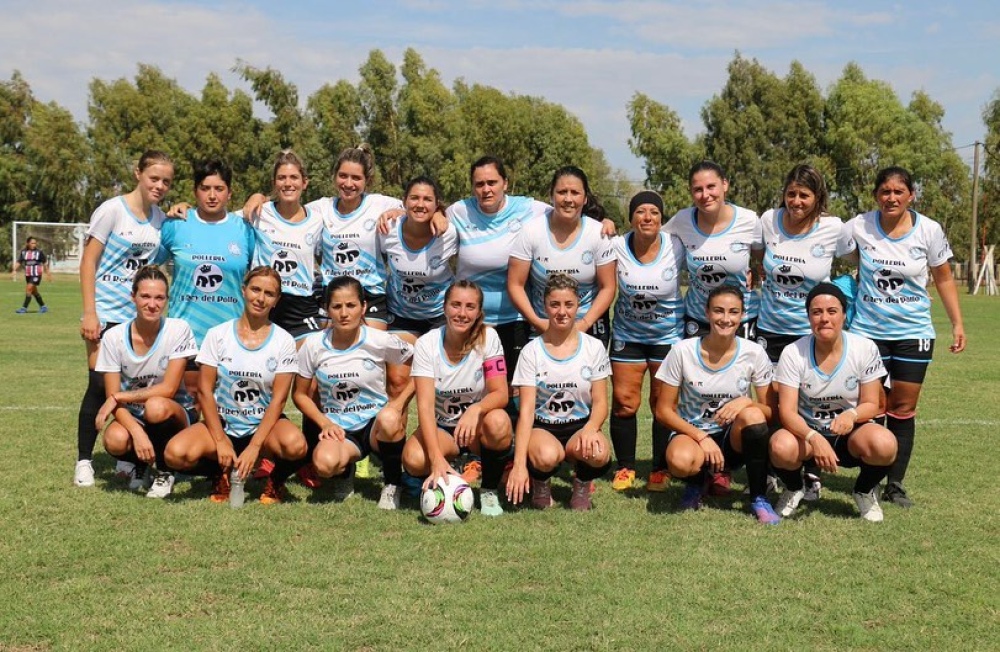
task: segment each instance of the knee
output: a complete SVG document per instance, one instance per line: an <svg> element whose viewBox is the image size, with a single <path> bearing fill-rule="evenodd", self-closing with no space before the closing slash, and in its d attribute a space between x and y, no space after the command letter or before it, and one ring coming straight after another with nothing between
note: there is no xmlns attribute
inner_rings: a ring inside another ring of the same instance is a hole
<svg viewBox="0 0 1000 652"><path fill-rule="evenodd" d="M394 408L388 407L384 407L378 414L376 418L376 426L378 433L377 439L389 442L397 441L401 439L405 436L403 429L402 416L400 412Z"/></svg>
<svg viewBox="0 0 1000 652"><path fill-rule="evenodd" d="M749 406L740 411L735 420L735 424L742 428L748 426L766 423L766 419L762 411L757 407L753 406Z"/></svg>
<svg viewBox="0 0 1000 652"><path fill-rule="evenodd" d="M144 407L144 417L146 422L152 424L157 424L162 423L169 419L171 415L170 405L171 401L162 397L154 397L147 400Z"/></svg>
<svg viewBox="0 0 1000 652"><path fill-rule="evenodd" d="M329 450L325 447L317 449L314 453L312 461L318 476L325 478L330 478L342 474L346 467L340 455L336 454L336 451Z"/></svg>
<svg viewBox="0 0 1000 652"><path fill-rule="evenodd" d="M387 373L387 392L389 397L395 397L404 393L408 386L412 381L407 373L392 370Z"/></svg>
<svg viewBox="0 0 1000 652"><path fill-rule="evenodd" d="M895 436L889 431L883 428L879 428L870 439L869 454L863 457L863 461L874 466L888 466L894 462L897 454L897 442Z"/></svg>
<svg viewBox="0 0 1000 652"><path fill-rule="evenodd" d="M693 476L700 472L704 461L702 457L697 455L690 447L668 446L666 457L669 470L671 475L678 478L684 478Z"/></svg>
<svg viewBox="0 0 1000 652"><path fill-rule="evenodd" d="M427 465L426 458L422 445L416 437L409 439L404 447L402 457L402 463L407 473L415 477L421 476L425 474Z"/></svg>
<svg viewBox="0 0 1000 652"><path fill-rule="evenodd" d="M289 437L289 441L283 446L284 458L292 461L299 460L305 457L308 452L308 445L304 436L297 432L297 436Z"/></svg>
<svg viewBox="0 0 1000 652"><path fill-rule="evenodd" d="M109 426L103 434L102 439L105 450L112 456L119 456L125 454L128 450L130 437L125 429L120 427Z"/></svg>
<svg viewBox="0 0 1000 652"><path fill-rule="evenodd" d="M529 455L532 464L537 470L545 472L551 471L561 464L565 457L565 452L561 445L544 445L536 448L530 451Z"/></svg>
<svg viewBox="0 0 1000 652"><path fill-rule="evenodd" d="M511 435L511 425L510 418L504 410L500 409L495 409L487 413L483 419L481 434L481 443L487 448L494 450L509 446Z"/></svg>
<svg viewBox="0 0 1000 652"><path fill-rule="evenodd" d="M627 390L619 390L614 393L612 404L612 413L615 417L624 418L630 418L636 415L640 401L639 393Z"/></svg>
<svg viewBox="0 0 1000 652"><path fill-rule="evenodd" d="M792 470L797 469L802 463L801 447L797 438L789 432L785 430L780 430L770 439L770 459L772 464L776 467L781 469Z"/></svg>
<svg viewBox="0 0 1000 652"><path fill-rule="evenodd" d="M164 452L164 460L169 468L181 471L188 470L194 467L197 460L193 460L189 459L188 452L184 447L171 440L168 444Z"/></svg>

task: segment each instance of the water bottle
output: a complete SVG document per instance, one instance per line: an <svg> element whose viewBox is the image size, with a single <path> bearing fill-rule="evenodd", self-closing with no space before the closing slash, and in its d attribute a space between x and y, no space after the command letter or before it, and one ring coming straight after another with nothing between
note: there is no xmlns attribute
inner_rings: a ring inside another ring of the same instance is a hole
<svg viewBox="0 0 1000 652"><path fill-rule="evenodd" d="M245 485L244 480L239 474L238 470L235 468L231 471L230 480L230 507L233 509L238 509L243 507L245 500Z"/></svg>

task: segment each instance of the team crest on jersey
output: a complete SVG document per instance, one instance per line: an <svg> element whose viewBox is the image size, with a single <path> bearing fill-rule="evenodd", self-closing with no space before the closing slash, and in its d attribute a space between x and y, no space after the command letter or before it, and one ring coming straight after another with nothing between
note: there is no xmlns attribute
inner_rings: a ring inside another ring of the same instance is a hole
<svg viewBox="0 0 1000 652"><path fill-rule="evenodd" d="M370 371L375 370L377 365L371 358L366 358L362 361L362 365L365 370Z"/></svg>
<svg viewBox="0 0 1000 652"><path fill-rule="evenodd" d="M710 263L700 266L696 272L696 276L700 284L705 287L711 289L721 285L727 275L725 270L715 264Z"/></svg>
<svg viewBox="0 0 1000 652"><path fill-rule="evenodd" d="M304 240L307 245L311 246L315 245L316 239L316 235L313 233L306 233Z"/></svg>
<svg viewBox="0 0 1000 652"><path fill-rule="evenodd" d="M236 256L242 256L242 251L238 243L232 242L228 246L228 250L231 255Z"/></svg>
<svg viewBox="0 0 1000 652"><path fill-rule="evenodd" d="M825 246L821 244L815 244L810 248L811 255L815 258L823 258L827 256L827 250Z"/></svg>
<svg viewBox="0 0 1000 652"><path fill-rule="evenodd" d="M674 280L677 276L677 269L673 266L665 267L661 273L661 278L665 281L669 282Z"/></svg>
<svg viewBox="0 0 1000 652"><path fill-rule="evenodd" d="M166 370L169 363L169 358L165 356L161 356L158 362L158 368L162 371Z"/></svg>
<svg viewBox="0 0 1000 652"><path fill-rule="evenodd" d="M196 289L206 293L213 293L219 290L222 285L224 277L221 268L213 263L199 264L195 271L194 280L194 285Z"/></svg>
<svg viewBox="0 0 1000 652"><path fill-rule="evenodd" d="M232 389L232 397L235 403L242 407L247 407L252 406L260 400L263 392L260 386L256 381L247 379L241 379L234 383Z"/></svg>
<svg viewBox="0 0 1000 652"><path fill-rule="evenodd" d="M268 371L272 373L275 372L278 366L278 361L273 355L267 359L266 363L266 367Z"/></svg>
<svg viewBox="0 0 1000 652"><path fill-rule="evenodd" d="M465 413L466 410L471 406L472 402L465 396L456 395L448 397L444 402L443 407L444 413L451 418L456 418Z"/></svg>
<svg viewBox="0 0 1000 652"><path fill-rule="evenodd" d="M289 258L290 254L287 250L278 250L272 259L271 265L276 272L283 277L292 276L298 268L298 262L293 258Z"/></svg>
<svg viewBox="0 0 1000 652"><path fill-rule="evenodd" d="M624 341L620 341L616 339L612 343L612 347L614 351L618 352L623 351L626 345Z"/></svg>
<svg viewBox="0 0 1000 652"><path fill-rule="evenodd" d="M339 268L347 268L353 266L360 256L361 252L356 246L349 242L345 241L339 241L336 246L333 258L335 266Z"/></svg>
<svg viewBox="0 0 1000 652"><path fill-rule="evenodd" d="M515 218L510 220L508 224L508 231L513 234L518 233L522 227L522 223L520 218Z"/></svg>
<svg viewBox="0 0 1000 652"><path fill-rule="evenodd" d="M641 292L633 295L629 300L630 307L634 313L641 315L645 315L654 311L658 303L656 298Z"/></svg>
<svg viewBox="0 0 1000 652"><path fill-rule="evenodd" d="M743 253L749 249L749 244L744 242L731 242L730 245L730 250L734 253Z"/></svg>
<svg viewBox="0 0 1000 652"><path fill-rule="evenodd" d="M430 263L431 268L436 269L442 266L445 261L439 255L431 256Z"/></svg>
<svg viewBox="0 0 1000 652"><path fill-rule="evenodd" d="M376 223L374 219L366 219L363 226L366 231L372 231L375 229Z"/></svg>
<svg viewBox="0 0 1000 652"><path fill-rule="evenodd" d="M767 347L767 341L765 337L761 336L759 336L756 340L757 344L766 349Z"/></svg>
<svg viewBox="0 0 1000 652"><path fill-rule="evenodd" d="M564 391L557 391L545 403L545 410L554 417L564 417L571 414L575 405L575 401L569 393Z"/></svg>
<svg viewBox="0 0 1000 652"><path fill-rule="evenodd" d="M474 374L474 378L477 382L483 378L483 370L480 366L480 368L477 368Z"/></svg>
<svg viewBox="0 0 1000 652"><path fill-rule="evenodd" d="M774 269L773 276L775 284L786 289L793 289L801 286L805 279L804 273L795 265L784 263L779 265Z"/></svg>
<svg viewBox="0 0 1000 652"><path fill-rule="evenodd" d="M859 381L858 377L855 375L850 375L845 379L844 383L844 387L849 391L854 391L858 387Z"/></svg>
<svg viewBox="0 0 1000 652"><path fill-rule="evenodd" d="M593 253L590 251L585 251L581 256L581 260L584 265L589 265L593 263L594 259Z"/></svg>
<svg viewBox="0 0 1000 652"><path fill-rule="evenodd" d="M699 327L698 323L691 321L687 321L685 324L685 331L687 335L691 336L695 335L698 331Z"/></svg>
<svg viewBox="0 0 1000 652"><path fill-rule="evenodd" d="M737 379L737 387L740 393L744 394L748 391L749 387L749 381L746 377L741 377Z"/></svg>
<svg viewBox="0 0 1000 652"><path fill-rule="evenodd" d="M593 376L593 369L589 366L584 366L581 370L581 378L585 381L589 382Z"/></svg>
<svg viewBox="0 0 1000 652"><path fill-rule="evenodd" d="M902 274L896 270L887 268L883 268L873 272L873 278L875 286L882 295L892 296L898 294L899 290L904 286L905 280Z"/></svg>
<svg viewBox="0 0 1000 652"><path fill-rule="evenodd" d="M915 246L909 248L909 253L911 259L916 260L921 260L926 258L926 254L923 248Z"/></svg>

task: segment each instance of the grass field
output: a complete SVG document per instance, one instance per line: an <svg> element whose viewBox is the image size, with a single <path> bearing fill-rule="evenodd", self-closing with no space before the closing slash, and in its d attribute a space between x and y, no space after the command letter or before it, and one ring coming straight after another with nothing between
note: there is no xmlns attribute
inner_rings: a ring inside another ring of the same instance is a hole
<svg viewBox="0 0 1000 652"><path fill-rule="evenodd" d="M6 604L0 610L0 650L94 649L567 650L1000 650L1000 548L995 434L1000 426L1000 348L994 335L1000 298L962 297L971 344L962 356L950 355L943 337L922 398L917 445L907 484L918 506L908 512L888 505L883 525L861 522L849 494L854 472L827 478L822 502L775 528L760 527L747 515L743 496L711 502L701 513L674 513L680 487L662 495L614 495L608 482L599 482L594 511L580 515L558 507L543 513L524 509L491 521L476 514L462 526L434 527L421 523L414 503L393 514L375 508L380 484L359 480L360 496L334 505L325 489L314 493L292 483L293 502L266 508L254 502L239 512L208 502L206 481L181 482L172 498L157 502L129 492L113 476L113 460L98 449L96 489L71 487L77 410L86 379L83 348L78 336L79 294L76 280L68 278L42 285L51 313L16 315L24 286L7 280L0 283L0 359L5 390L0 398L0 573ZM640 476L648 472L648 410L643 415ZM556 482L556 498L566 501L566 476ZM942 312L935 313L940 334L950 333Z"/></svg>

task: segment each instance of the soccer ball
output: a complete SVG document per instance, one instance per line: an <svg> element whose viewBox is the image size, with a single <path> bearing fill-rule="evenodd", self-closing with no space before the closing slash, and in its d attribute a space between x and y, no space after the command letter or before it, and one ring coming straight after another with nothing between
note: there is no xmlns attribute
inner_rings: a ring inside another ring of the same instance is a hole
<svg viewBox="0 0 1000 652"><path fill-rule="evenodd" d="M443 479L439 480L437 486L422 491L421 498L421 512L429 522L435 524L454 523L463 521L468 518L474 505L474 497L472 488L460 476L448 475Z"/></svg>

